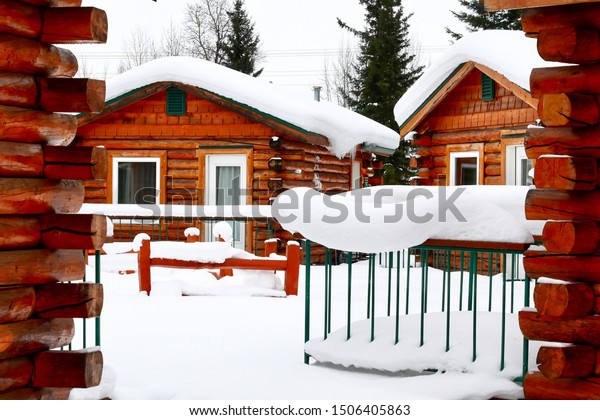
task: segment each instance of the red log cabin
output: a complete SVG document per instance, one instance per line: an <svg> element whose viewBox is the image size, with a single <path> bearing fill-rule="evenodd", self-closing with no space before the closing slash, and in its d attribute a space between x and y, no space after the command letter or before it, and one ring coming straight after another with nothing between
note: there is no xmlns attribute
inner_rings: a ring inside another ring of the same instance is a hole
<svg viewBox="0 0 600 420"><path fill-rule="evenodd" d="M362 159L369 160L374 153L393 153L399 142L398 133L360 115L335 105L306 98L266 82L202 60L185 57L169 57L145 64L107 81L107 102L100 113L83 113L78 116L78 128L74 146L104 146L108 155L108 173L106 181L86 181L85 198L86 203L215 205L242 204L265 205L279 191L298 186L315 188L325 192L340 192L365 185L366 174ZM261 243L259 230L241 226L235 233L238 245L246 242L246 250L255 251L252 245Z"/></svg>
<svg viewBox="0 0 600 420"><path fill-rule="evenodd" d="M455 44L433 65L424 74L397 104L395 110L396 119L400 127L401 137L412 139L418 152L411 162L412 166L418 169L418 177L414 179L414 184L427 185L532 185L531 171L534 162L525 155L525 139L527 128L539 122L538 102L529 91L529 75L534 67L547 67L553 65L539 58L534 40L517 31L484 31L467 35Z"/></svg>

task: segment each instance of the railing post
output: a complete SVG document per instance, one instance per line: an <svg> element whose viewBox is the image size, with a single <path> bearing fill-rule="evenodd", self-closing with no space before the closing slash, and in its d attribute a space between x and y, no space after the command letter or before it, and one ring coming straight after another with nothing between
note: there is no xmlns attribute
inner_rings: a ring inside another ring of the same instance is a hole
<svg viewBox="0 0 600 420"><path fill-rule="evenodd" d="M311 272L310 274L311 266L311 243L308 239L305 242L305 317L304 340L305 343L309 341L310 337L310 294ZM304 351L304 363L309 365L309 355Z"/></svg>
<svg viewBox="0 0 600 420"><path fill-rule="evenodd" d="M143 240L140 249L138 253L138 266L139 288L140 292L145 291L149 296L151 291L151 278L150 255L150 241L146 240Z"/></svg>
<svg viewBox="0 0 600 420"><path fill-rule="evenodd" d="M347 260L348 268L348 279L347 302L347 340L349 340L351 336L351 305L352 283L352 265L353 253L349 251L347 255L348 261Z"/></svg>
<svg viewBox="0 0 600 420"><path fill-rule="evenodd" d="M285 284L285 290L287 295L298 295L299 264L300 266L300 249L299 242L291 241L287 243L286 251L287 263L286 267Z"/></svg>
<svg viewBox="0 0 600 420"><path fill-rule="evenodd" d="M95 283L100 285L101 281L101 249L96 249L95 252ZM95 320L95 346L101 346L101 319L98 315Z"/></svg>

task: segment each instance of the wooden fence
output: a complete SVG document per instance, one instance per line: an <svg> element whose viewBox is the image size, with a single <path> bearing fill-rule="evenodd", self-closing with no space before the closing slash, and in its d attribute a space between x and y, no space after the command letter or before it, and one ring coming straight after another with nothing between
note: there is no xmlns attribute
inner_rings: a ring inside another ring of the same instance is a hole
<svg viewBox="0 0 600 420"><path fill-rule="evenodd" d="M164 258L151 258L151 241L143 240L138 255L138 267L139 285L140 291L144 291L150 294L151 290L151 267L185 268L188 269L207 269L230 270L234 269L274 271L285 271L285 291L287 295L298 295L298 285L300 258L300 245L296 242L290 241L287 245L285 258L258 257L254 259L228 258L222 263L190 261ZM266 245L268 256L271 242L267 242Z"/></svg>

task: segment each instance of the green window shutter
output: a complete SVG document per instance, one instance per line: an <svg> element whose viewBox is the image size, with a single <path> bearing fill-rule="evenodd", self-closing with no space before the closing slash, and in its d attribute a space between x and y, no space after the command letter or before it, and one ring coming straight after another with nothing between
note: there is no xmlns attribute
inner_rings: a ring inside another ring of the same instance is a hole
<svg viewBox="0 0 600 420"><path fill-rule="evenodd" d="M170 116L180 116L186 114L186 93L178 88L171 87L166 90L167 94L166 103L166 114Z"/></svg>
<svg viewBox="0 0 600 420"><path fill-rule="evenodd" d="M495 98L496 84L494 80L485 74L482 73L482 101L493 101Z"/></svg>

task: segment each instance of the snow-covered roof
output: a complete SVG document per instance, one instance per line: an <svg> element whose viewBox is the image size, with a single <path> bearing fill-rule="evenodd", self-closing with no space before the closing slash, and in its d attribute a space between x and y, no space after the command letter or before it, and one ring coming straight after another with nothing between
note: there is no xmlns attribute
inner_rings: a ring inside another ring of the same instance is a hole
<svg viewBox="0 0 600 420"><path fill-rule="evenodd" d="M522 31L489 30L466 34L435 61L403 96L396 105L394 111L396 121L402 127L420 107L424 105L432 95L451 75L462 64L470 62L481 64L493 70L527 91L529 91L529 80L531 72L534 68L558 66L564 63L545 62L537 52L537 39L527 38Z"/></svg>
<svg viewBox="0 0 600 420"><path fill-rule="evenodd" d="M328 138L333 153L340 157L353 150L357 145L365 143L396 150L399 142L399 134L383 125L361 115L332 103L315 101L269 83L263 79L255 78L214 63L191 57L164 57L139 66L108 80L106 87L106 101L112 100L142 87L161 82L178 82L199 88L294 125L306 131L322 135Z"/></svg>

